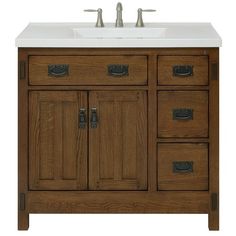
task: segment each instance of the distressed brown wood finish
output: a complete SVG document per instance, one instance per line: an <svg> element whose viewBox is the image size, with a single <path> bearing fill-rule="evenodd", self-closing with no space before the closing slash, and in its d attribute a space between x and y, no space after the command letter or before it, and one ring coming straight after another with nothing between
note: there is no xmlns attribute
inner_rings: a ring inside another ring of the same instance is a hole
<svg viewBox="0 0 236 236"><path fill-rule="evenodd" d="M209 147L209 215L208 213L209 218L208 223L209 221L209 230L219 230L219 49L211 49L209 54L210 72L209 76L210 80L209 99L209 136L210 140Z"/></svg>
<svg viewBox="0 0 236 236"><path fill-rule="evenodd" d="M29 81L31 85L143 85L147 84L147 58L143 56L76 56L31 56L29 60ZM112 64L125 65L129 64L128 74L124 76L113 76L108 74L108 65ZM57 65L66 64L69 68L68 75L62 76L52 76L48 75L48 65Z"/></svg>
<svg viewBox="0 0 236 236"><path fill-rule="evenodd" d="M157 66L157 61L158 57L157 56L154 52L149 56L148 61L148 86L149 84L148 93L148 190L152 192L156 192L157 186L156 178L157 174L156 161L156 152L157 124L157 100L156 91L157 71L156 64Z"/></svg>
<svg viewBox="0 0 236 236"><path fill-rule="evenodd" d="M122 91L115 91L101 92L90 92L89 97L90 114L92 108L97 108L98 120L97 128L92 128L90 124L89 133L89 190L143 190L147 189L147 105L146 92Z"/></svg>
<svg viewBox="0 0 236 236"><path fill-rule="evenodd" d="M28 92L27 88L28 80L28 72L25 68L29 67L28 66L28 57L27 52L23 49L19 49L18 52L18 230L27 230L29 226L29 214L26 209L28 200L27 198L28 188ZM25 67L23 72L21 70L21 62Z"/></svg>
<svg viewBox="0 0 236 236"><path fill-rule="evenodd" d="M158 62L158 84L161 85L208 85L208 57L206 56L160 56ZM192 75L186 76L175 76L173 72L173 67L176 66L187 66L191 66L193 71Z"/></svg>
<svg viewBox="0 0 236 236"><path fill-rule="evenodd" d="M161 91L158 94L158 137L168 138L175 137L181 137L179 138L188 137L208 137L208 91ZM193 118L188 120L175 120L173 117L173 111L176 109L191 109L193 114Z"/></svg>
<svg viewBox="0 0 236 236"><path fill-rule="evenodd" d="M18 200L18 229L27 230L29 226L29 213L204 213L209 215L209 230L219 230L219 89L219 48L105 48L20 48L19 53L19 138L18 142L19 148L18 157L19 163ZM178 129L173 125L172 114L168 109L181 106L195 109L196 127L189 126L182 122ZM172 173L166 161L171 160L188 161L193 159L197 167L195 175L179 177ZM65 63L73 65L69 78L49 78L47 72L48 63L57 64ZM107 76L107 64L130 64L129 77L113 78ZM180 65L194 65L193 78L172 78L173 64ZM86 110L87 125L84 130L78 129L79 109L83 105ZM98 109L99 122L96 130L90 128L91 110L95 105ZM84 61L80 58L86 58L80 72L76 66ZM46 138L42 140L37 140L39 130ZM68 157L64 163L60 160L63 155ZM102 157L98 158L98 149L102 150ZM67 148L62 156L63 149L59 143ZM41 167L41 178L36 174ZM55 155L50 151L53 144ZM41 144L44 151L38 152ZM117 128L116 138L113 130ZM101 144L97 138L104 139ZM29 59L33 66L29 68ZM66 110L66 114L62 115L62 110ZM75 161L78 167L75 172ZM51 113L54 108L57 112Z"/></svg>
<svg viewBox="0 0 236 236"><path fill-rule="evenodd" d="M52 192L44 191L30 191L29 196L28 209L30 213L208 213L208 193L205 191L162 191L158 192L140 191L89 191L85 192L81 191L73 192L75 191L56 191Z"/></svg>
<svg viewBox="0 0 236 236"><path fill-rule="evenodd" d="M29 92L29 110L30 114L29 123L29 188L32 190L76 190L87 189L87 128L79 128L79 109L83 108L87 110L87 93L70 91L69 92L55 91L51 92L47 91L35 92Z"/></svg>
<svg viewBox="0 0 236 236"><path fill-rule="evenodd" d="M164 143L166 144L158 144L158 189L161 190L208 190L208 145L199 143L195 144L183 143L174 143L170 144ZM183 170L178 171L174 170L174 162L187 162L192 162L192 170L190 171Z"/></svg>

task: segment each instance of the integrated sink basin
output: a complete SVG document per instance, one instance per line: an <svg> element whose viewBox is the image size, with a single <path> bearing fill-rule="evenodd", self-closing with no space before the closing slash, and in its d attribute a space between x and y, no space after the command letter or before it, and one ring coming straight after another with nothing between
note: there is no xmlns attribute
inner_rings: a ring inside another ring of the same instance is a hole
<svg viewBox="0 0 236 236"><path fill-rule="evenodd" d="M150 39L161 38L165 37L166 32L167 28L143 28L129 27L117 28L113 27L95 28L88 27L90 28L74 28L73 30L74 36L75 38L102 39L120 39L118 38L125 39Z"/></svg>
<svg viewBox="0 0 236 236"><path fill-rule="evenodd" d="M207 23L145 23L145 27L135 27L135 22L132 23L125 23L123 28L115 27L115 23L105 23L104 28L96 28L94 23L30 23L22 33L16 38L16 47L47 47L90 48L140 48L183 47L221 47L221 39L211 24Z"/></svg>

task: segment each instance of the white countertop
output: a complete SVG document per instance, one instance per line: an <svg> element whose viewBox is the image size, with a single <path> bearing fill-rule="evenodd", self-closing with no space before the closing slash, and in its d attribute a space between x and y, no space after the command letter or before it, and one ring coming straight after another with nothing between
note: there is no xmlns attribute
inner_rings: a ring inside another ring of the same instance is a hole
<svg viewBox="0 0 236 236"><path fill-rule="evenodd" d="M149 23L145 24L145 28L165 28L166 30L165 34L158 38L88 38L76 36L73 30L81 28L87 28L91 27L91 31L94 27L94 24L90 23L30 23L16 39L16 47L48 47L83 48L117 48L130 47L135 48L139 47L141 48L180 47L221 47L222 41L220 37L210 23ZM128 23L123 26L131 31L134 26L134 23ZM114 29L114 24L109 23L104 26L109 28L109 27Z"/></svg>

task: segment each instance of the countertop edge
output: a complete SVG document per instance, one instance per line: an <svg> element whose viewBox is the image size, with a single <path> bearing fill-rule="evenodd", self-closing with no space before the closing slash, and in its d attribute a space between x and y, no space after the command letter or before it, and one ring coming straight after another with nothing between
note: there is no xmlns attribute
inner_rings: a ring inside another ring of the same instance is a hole
<svg viewBox="0 0 236 236"><path fill-rule="evenodd" d="M151 25L168 26L168 25L177 26L205 26L209 28L212 32L212 35L210 37L182 38L177 37L173 38L147 39L149 38L143 39L95 39L61 38L53 37L49 38L37 37L28 37L27 33L33 28L38 26L49 27L61 27L76 26L81 25L81 27L86 26L91 26L91 23L86 22L74 23L68 23L64 22L60 23L36 23L29 23L26 27L18 36L15 40L15 46L18 48L164 48L162 47L171 48L206 48L208 47L213 48L218 47L222 47L222 40L220 36L211 23L207 22L172 22L164 23L166 22L154 23L147 23L147 25ZM112 23L107 23L108 25L112 25ZM131 23L125 23L128 24L133 24Z"/></svg>

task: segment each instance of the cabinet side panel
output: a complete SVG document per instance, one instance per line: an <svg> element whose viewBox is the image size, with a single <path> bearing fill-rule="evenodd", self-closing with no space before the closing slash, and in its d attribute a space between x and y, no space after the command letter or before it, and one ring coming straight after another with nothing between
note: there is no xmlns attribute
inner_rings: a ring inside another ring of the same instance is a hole
<svg viewBox="0 0 236 236"><path fill-rule="evenodd" d="M18 49L18 73L19 71L18 78L18 230L27 230L29 226L29 215L27 211L28 201L28 93L27 89L28 79L28 57L27 52L23 49ZM22 208L21 203L21 197L19 196L24 196L24 208ZM22 75L21 65L24 65L23 72L24 72Z"/></svg>
<svg viewBox="0 0 236 236"><path fill-rule="evenodd" d="M210 50L209 61L210 68L209 81L210 88L209 93L209 137L210 141L209 146L209 220L208 225L210 230L219 230L219 49L215 48Z"/></svg>

